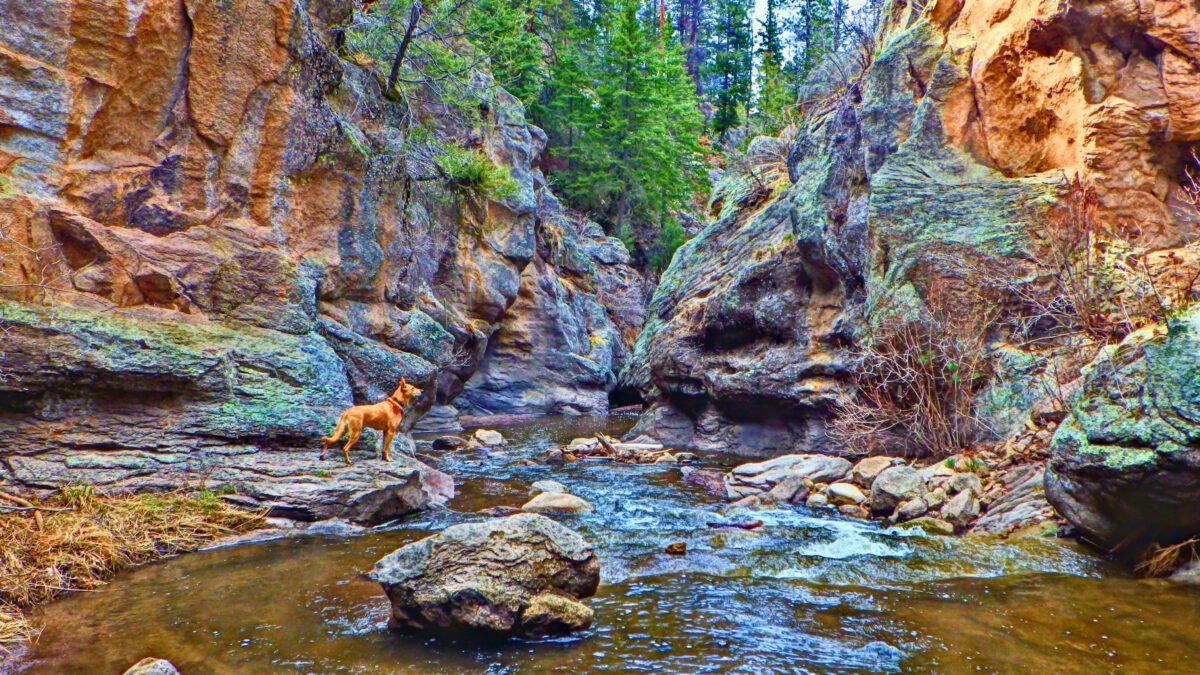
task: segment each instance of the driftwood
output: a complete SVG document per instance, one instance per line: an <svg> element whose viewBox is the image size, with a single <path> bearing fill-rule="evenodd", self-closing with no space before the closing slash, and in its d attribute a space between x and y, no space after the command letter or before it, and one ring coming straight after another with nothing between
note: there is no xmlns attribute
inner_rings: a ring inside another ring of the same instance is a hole
<svg viewBox="0 0 1200 675"><path fill-rule="evenodd" d="M659 443L641 442L623 442L601 433L593 437L575 439L568 445L555 452L561 452L564 460L570 462L582 460L611 460L625 463L642 464L656 463L671 454L671 450Z"/></svg>
<svg viewBox="0 0 1200 675"><path fill-rule="evenodd" d="M753 530L763 526L764 522L760 520L754 520L743 523L730 523L708 522L707 526L711 528L735 528L747 530Z"/></svg>
<svg viewBox="0 0 1200 675"><path fill-rule="evenodd" d="M52 511L57 509L41 507L23 498L0 491L0 499L7 501L25 511L32 510L33 512L37 527L40 531L44 529L44 520L42 514L43 509ZM9 510L15 510L10 507Z"/></svg>

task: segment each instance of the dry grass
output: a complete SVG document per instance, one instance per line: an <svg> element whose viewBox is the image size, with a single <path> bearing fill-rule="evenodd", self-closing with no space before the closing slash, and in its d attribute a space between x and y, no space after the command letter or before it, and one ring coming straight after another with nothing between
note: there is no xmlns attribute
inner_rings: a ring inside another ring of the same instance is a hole
<svg viewBox="0 0 1200 675"><path fill-rule="evenodd" d="M29 639L37 633L22 612L70 592L95 589L122 569L195 549L219 537L251 530L261 525L263 515L233 508L212 493L167 493L115 496L96 496L88 486L65 487L58 495L40 504L42 525L27 511L10 511L0 515L0 652L4 643Z"/></svg>

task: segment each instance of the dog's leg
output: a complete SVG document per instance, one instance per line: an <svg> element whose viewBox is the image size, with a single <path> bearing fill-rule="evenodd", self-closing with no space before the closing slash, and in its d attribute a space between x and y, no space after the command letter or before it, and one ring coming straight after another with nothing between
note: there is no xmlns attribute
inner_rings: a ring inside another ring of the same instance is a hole
<svg viewBox="0 0 1200 675"><path fill-rule="evenodd" d="M383 439L381 447L382 457L384 461L390 461L390 451L396 430L396 427L389 427L384 433Z"/></svg>
<svg viewBox="0 0 1200 675"><path fill-rule="evenodd" d="M353 463L350 458L349 450L357 443L361 435L362 429L361 425L356 424L352 420L349 424L349 432L350 436L348 441L343 447L343 451L346 463L350 465Z"/></svg>

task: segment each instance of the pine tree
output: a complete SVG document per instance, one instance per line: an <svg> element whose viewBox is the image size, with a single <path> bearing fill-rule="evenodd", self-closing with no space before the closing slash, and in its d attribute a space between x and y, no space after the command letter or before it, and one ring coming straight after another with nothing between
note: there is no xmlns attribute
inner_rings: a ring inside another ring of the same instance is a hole
<svg viewBox="0 0 1200 675"><path fill-rule="evenodd" d="M686 70L685 57L677 41L658 36L657 19L644 20L637 0L615 0L615 7L592 26L578 28L568 48L561 50L553 74L550 96L538 116L550 129L559 146L556 155L565 165L553 175L571 205L596 217L610 233L649 242L655 239L672 211L688 199L698 184L701 120L693 83Z"/></svg>
<svg viewBox="0 0 1200 675"><path fill-rule="evenodd" d="M798 8L793 21L794 31L798 44L803 45L793 60L793 70L800 80L807 78L814 68L830 53L834 50L834 17L833 0L799 0Z"/></svg>
<svg viewBox="0 0 1200 675"><path fill-rule="evenodd" d="M781 32L777 11L778 0L767 0L767 13L762 23L759 56L759 86L756 107L764 119L765 131L770 132L779 128L788 109L793 106L795 99L794 85L784 67L784 59Z"/></svg>
<svg viewBox="0 0 1200 675"><path fill-rule="evenodd" d="M549 72L542 46L544 38L550 31L540 17L549 10L558 8L553 0L475 0L467 24L473 42L488 53L492 73L498 83L508 91L528 104L536 99L545 87Z"/></svg>
<svg viewBox="0 0 1200 675"><path fill-rule="evenodd" d="M706 90L714 97L716 109L712 121L714 132L721 134L733 127L740 125L743 120L743 111L747 108L750 99L753 58L750 12L753 0L714 0L714 24L710 42L709 86Z"/></svg>

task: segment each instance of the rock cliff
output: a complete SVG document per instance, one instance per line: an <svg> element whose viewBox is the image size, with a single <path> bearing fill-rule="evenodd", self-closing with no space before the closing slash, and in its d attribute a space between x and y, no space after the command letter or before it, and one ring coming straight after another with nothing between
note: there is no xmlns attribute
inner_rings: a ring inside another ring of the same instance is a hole
<svg viewBox="0 0 1200 675"><path fill-rule="evenodd" d="M1200 141L1200 6L1189 0L1151 2L1099 1L938 0L922 3L893 2L868 69L833 81L806 113L791 140L757 139L748 154L787 156L776 170L789 178L770 185L733 168L721 179L712 206L717 219L677 253L655 293L623 381L640 389L650 406L633 433L649 432L674 445L769 455L831 448L824 428L836 404L851 394L849 373L854 352L875 329L901 316L928 315L936 296L953 296L982 281L981 270L1003 270L1003 278L1033 284L1039 275L1031 252L1043 238L1047 214L1078 180L1094 188L1096 227L1168 258L1195 232L1200 220L1185 191L1189 153ZM999 396L1017 408L1017 427L1032 402Z"/></svg>
<svg viewBox="0 0 1200 675"><path fill-rule="evenodd" d="M203 478L250 490L264 504L278 497L248 474L296 480L342 407L384 397L403 375L426 390L409 419L460 394L486 354L496 355L471 388L470 405L488 411L606 410L608 391L641 322L641 282L619 243L561 208L535 164L545 135L525 121L523 107L481 71L473 75L479 97L479 122L461 126L445 115L438 133L509 171L518 188L508 197L468 194L412 174L406 116L439 117L436 101L418 95L406 104L388 100L380 77L339 52L336 29L350 17L350 0L143 0L50 0L36 3L0 0L6 27L0 41L0 317L4 331L0 379L0 425L8 439L0 457L4 478L46 488L81 479L114 489ZM245 475L213 474L236 463ZM426 492L445 494L437 477Z"/></svg>

